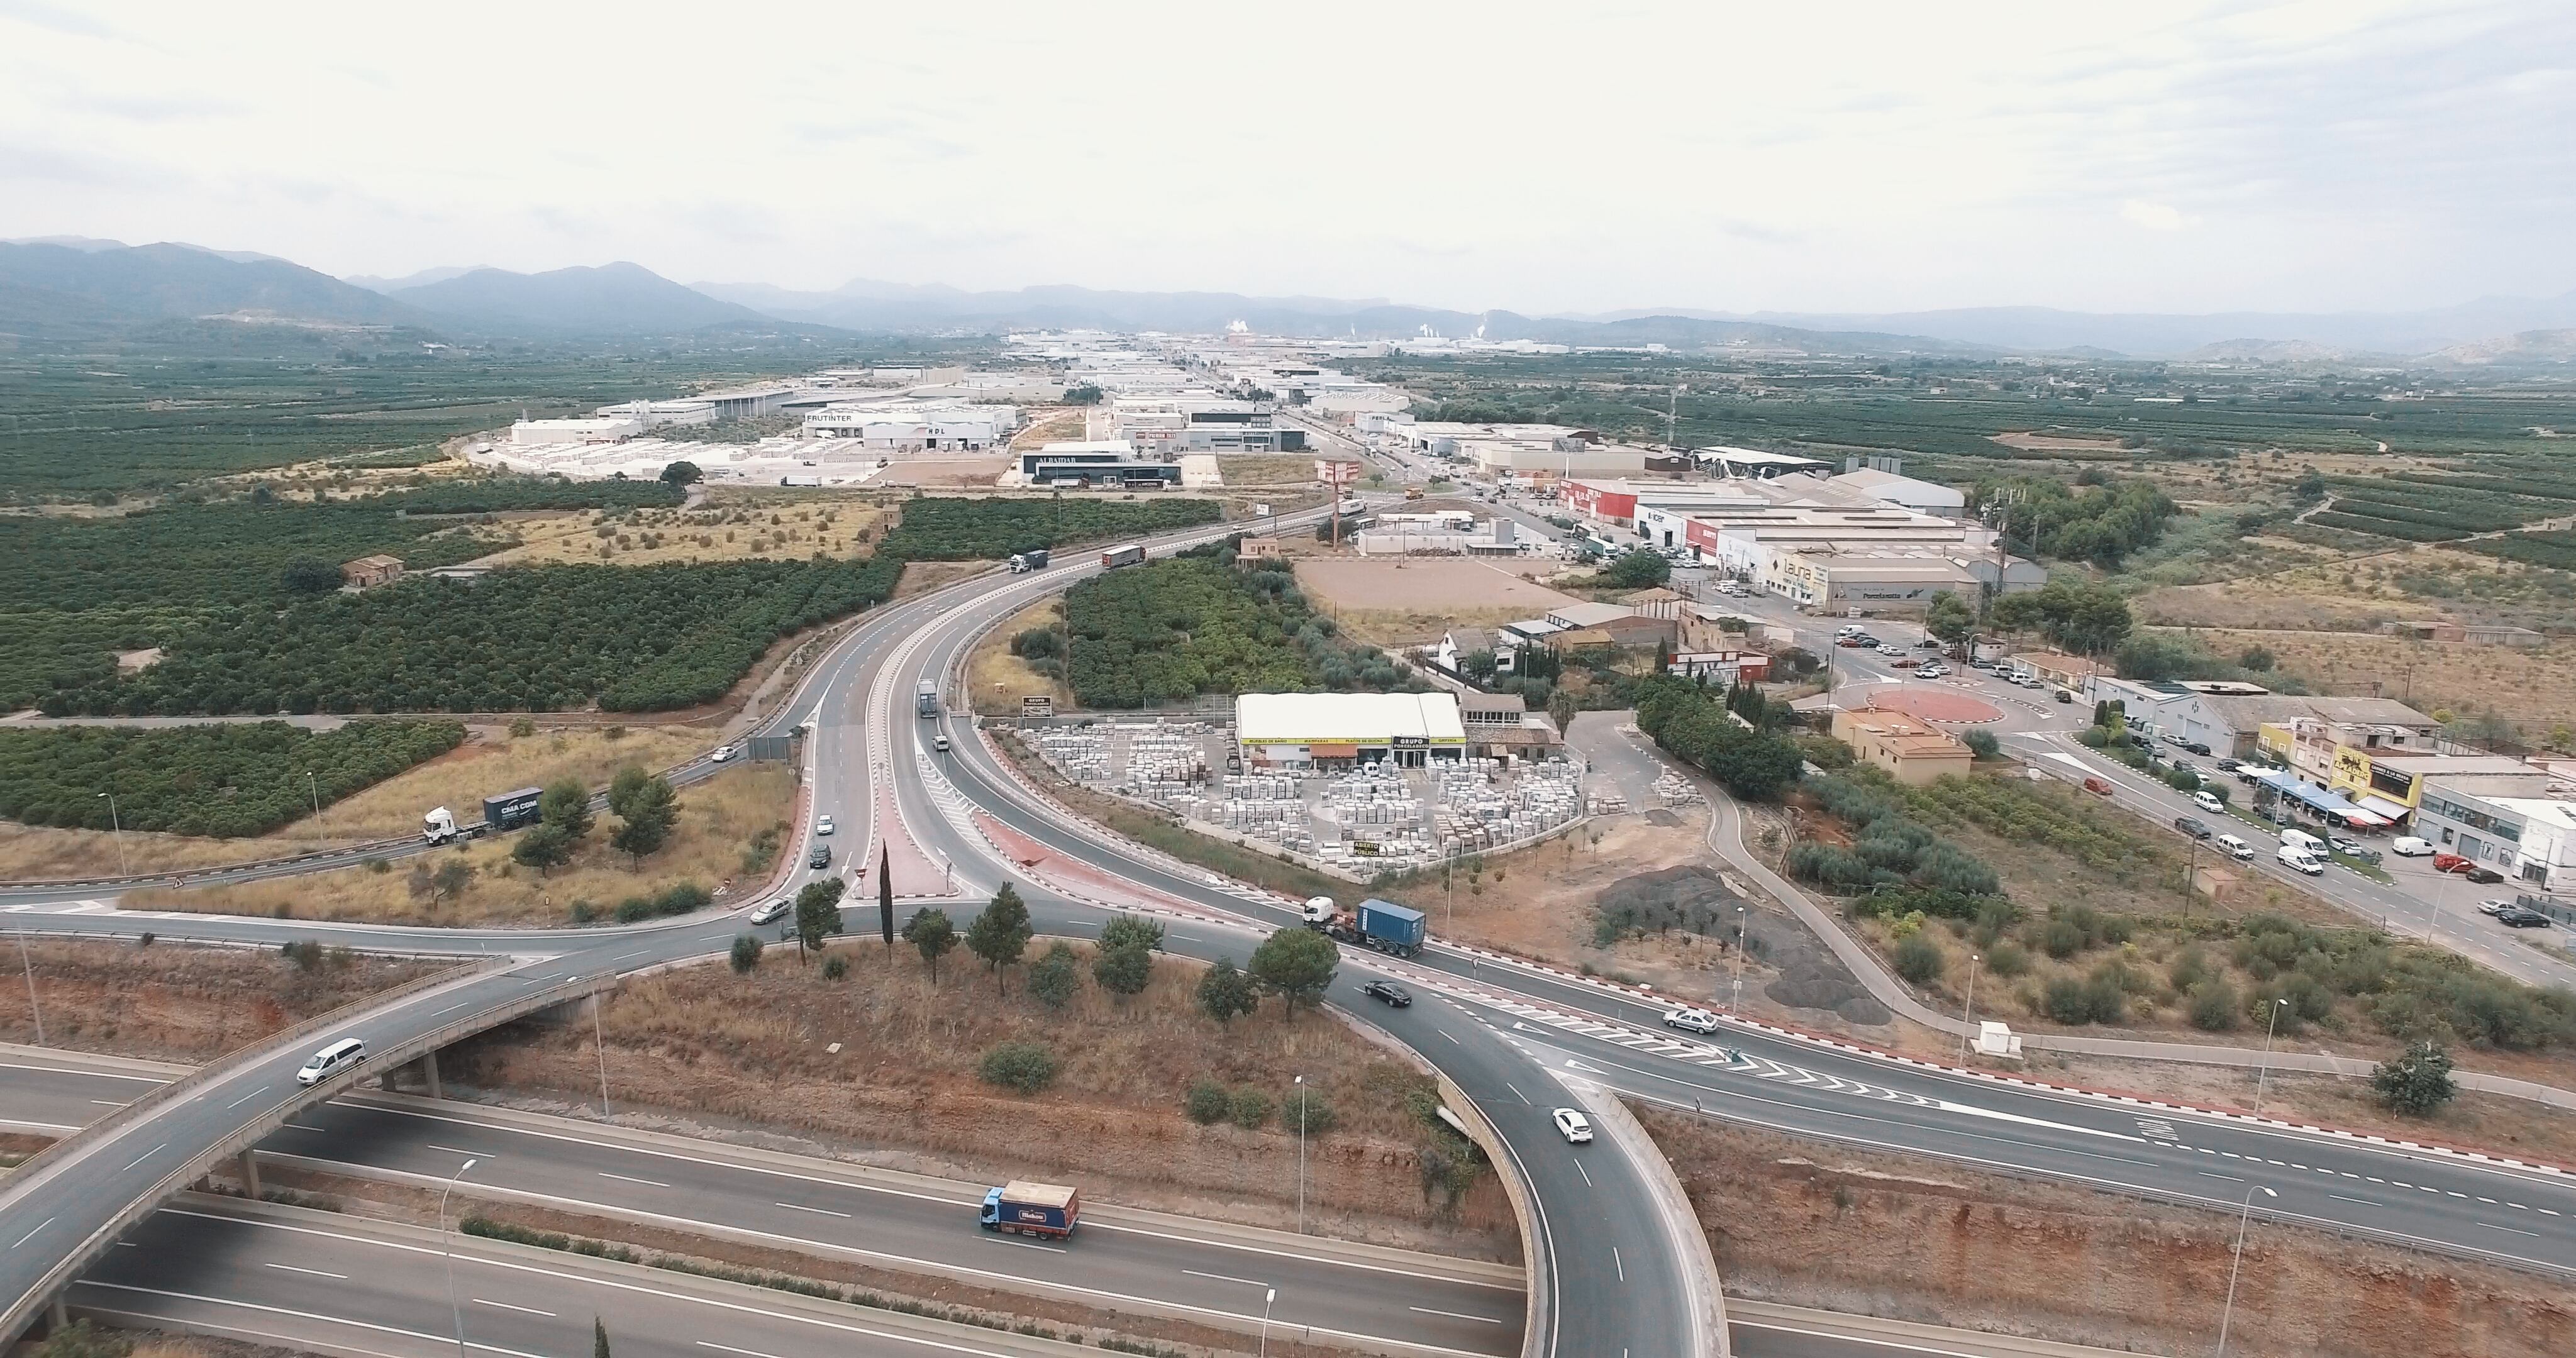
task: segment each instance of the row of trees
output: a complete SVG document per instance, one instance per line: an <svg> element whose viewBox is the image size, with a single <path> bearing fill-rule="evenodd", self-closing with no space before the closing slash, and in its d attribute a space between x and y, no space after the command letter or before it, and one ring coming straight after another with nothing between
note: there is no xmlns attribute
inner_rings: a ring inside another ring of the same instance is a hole
<svg viewBox="0 0 2576 1358"><path fill-rule="evenodd" d="M1776 800L1797 783L1801 775L1802 753L1794 741L1778 731L1746 725L1705 689L1687 679L1659 672L1636 680L1632 691L1638 728L1669 753L1706 771L1740 799L1764 801Z"/></svg>
<svg viewBox="0 0 2576 1358"><path fill-rule="evenodd" d="M2042 557L2115 569L2129 553L2156 543L2180 508L2162 490L2142 479L2111 481L2099 486L2072 487L2059 480L2030 476L1978 482L1967 494L1971 511L1993 510L2007 538Z"/></svg>
<svg viewBox="0 0 2576 1358"><path fill-rule="evenodd" d="M26 824L91 829L121 828L222 837L261 835L457 747L465 732L457 722L355 722L325 733L272 721L154 728L68 726L0 730L0 816Z"/></svg>
<svg viewBox="0 0 2576 1358"><path fill-rule="evenodd" d="M1346 646L1332 620L1313 614L1285 566L1265 561L1239 568L1214 552L1169 559L1107 573L1078 585L1066 596L1065 613L1070 652L1065 671L1077 697L1088 707L1116 709L1183 701L1202 693L1333 690L1387 691L1403 685L1405 676L1375 648Z"/></svg>
<svg viewBox="0 0 2576 1358"><path fill-rule="evenodd" d="M1991 621L2000 628L2015 631L2036 631L2070 654L2100 655L2112 652L2128 637L2134 623L2127 601L2117 590L2100 583L2054 579L2038 591L2003 596L1991 608Z"/></svg>
<svg viewBox="0 0 2576 1358"><path fill-rule="evenodd" d="M637 864L667 844L679 815L674 788L667 778L629 764L614 776L606 798L608 809L621 820L609 838L610 846ZM540 823L520 834L512 849L513 861L543 873L570 861L596 826L589 789L577 779L565 778L548 785L540 796Z"/></svg>
<svg viewBox="0 0 2576 1358"><path fill-rule="evenodd" d="M994 560L1027 550L1073 542L1151 536L1218 521L1222 508L1213 500L1174 497L1134 501L1056 498L1051 500L917 496L903 503L900 523L885 539L882 554L917 560Z"/></svg>
<svg viewBox="0 0 2576 1358"><path fill-rule="evenodd" d="M1822 807L1854 832L1850 847L1814 841L1796 844L1786 858L1791 873L1840 894L1873 893L1889 909L1915 910L1957 918L1975 918L2003 893L1997 872L1987 863L1909 817L1899 791L1882 772L1858 767L1810 781L1809 786Z"/></svg>

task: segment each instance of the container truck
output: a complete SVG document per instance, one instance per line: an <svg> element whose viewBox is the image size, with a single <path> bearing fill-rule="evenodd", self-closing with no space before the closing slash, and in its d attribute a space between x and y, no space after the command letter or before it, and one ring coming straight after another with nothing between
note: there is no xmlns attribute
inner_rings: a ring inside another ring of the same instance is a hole
<svg viewBox="0 0 2576 1358"><path fill-rule="evenodd" d="M1377 898L1364 899L1354 911L1339 911L1329 897L1319 897L1308 900L1300 911L1308 927L1341 941L1408 958L1419 951L1427 938L1427 917L1421 912Z"/></svg>
<svg viewBox="0 0 2576 1358"><path fill-rule="evenodd" d="M939 690L936 681L926 678L918 681L916 695L917 716L924 718L938 717L940 711Z"/></svg>
<svg viewBox="0 0 2576 1358"><path fill-rule="evenodd" d="M1050 552L1045 549L1033 549L1016 553L1009 558L1009 570L1013 573L1025 573L1046 569L1050 563Z"/></svg>
<svg viewBox="0 0 2576 1358"><path fill-rule="evenodd" d="M1080 1208L1077 1189L1071 1187L1013 1180L1005 1185L987 1190L978 1219L982 1229L1057 1238L1068 1237L1077 1226Z"/></svg>
<svg viewBox="0 0 2576 1358"><path fill-rule="evenodd" d="M430 845L443 845L463 838L463 833L457 825L449 808L441 806L432 809L424 817L423 839Z"/></svg>
<svg viewBox="0 0 2576 1358"><path fill-rule="evenodd" d="M540 818L541 787L528 787L486 797L483 804L485 825L490 829L505 831L536 823Z"/></svg>
<svg viewBox="0 0 2576 1358"><path fill-rule="evenodd" d="M1102 550L1101 563L1105 569L1143 563L1146 559L1146 550L1141 544L1129 544Z"/></svg>

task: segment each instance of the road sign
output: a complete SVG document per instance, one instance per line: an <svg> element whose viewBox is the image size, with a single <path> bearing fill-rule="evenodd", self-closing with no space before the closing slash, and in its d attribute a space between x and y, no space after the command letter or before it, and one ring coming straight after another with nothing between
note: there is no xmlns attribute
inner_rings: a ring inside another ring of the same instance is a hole
<svg viewBox="0 0 2576 1358"><path fill-rule="evenodd" d="M1358 481L1361 475L1361 464L1354 460L1318 459L1315 463L1317 480L1327 486L1346 487Z"/></svg>
<svg viewBox="0 0 2576 1358"><path fill-rule="evenodd" d="M1021 720L1053 718L1054 713L1052 695L1024 695L1021 701Z"/></svg>

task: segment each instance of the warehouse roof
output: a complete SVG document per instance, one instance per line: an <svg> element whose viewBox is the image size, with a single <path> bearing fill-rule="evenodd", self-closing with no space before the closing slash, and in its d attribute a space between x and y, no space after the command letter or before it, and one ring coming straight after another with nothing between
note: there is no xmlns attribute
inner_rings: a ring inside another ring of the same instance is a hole
<svg viewBox="0 0 2576 1358"><path fill-rule="evenodd" d="M1244 744L1348 743L1381 745L1396 737L1416 737L1439 742L1464 742L1465 733L1456 696L1446 692L1374 694L1294 693L1239 695L1236 701L1236 737Z"/></svg>

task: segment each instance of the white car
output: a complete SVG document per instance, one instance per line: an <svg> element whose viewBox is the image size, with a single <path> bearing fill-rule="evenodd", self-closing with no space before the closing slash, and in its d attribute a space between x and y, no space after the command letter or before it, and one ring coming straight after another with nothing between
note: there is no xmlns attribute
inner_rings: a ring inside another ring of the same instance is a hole
<svg viewBox="0 0 2576 1358"><path fill-rule="evenodd" d="M328 1045L316 1052L296 1074L295 1079L300 1086L311 1086L356 1063L364 1056L364 1043L357 1038L345 1038Z"/></svg>
<svg viewBox="0 0 2576 1358"><path fill-rule="evenodd" d="M731 761L737 754L737 749L734 745L728 744L717 747L709 756L710 762L715 763L722 763Z"/></svg>
<svg viewBox="0 0 2576 1358"><path fill-rule="evenodd" d="M781 897L762 904L751 911L746 919L753 924L764 924L774 921L786 914L793 904L789 898Z"/></svg>
<svg viewBox="0 0 2576 1358"><path fill-rule="evenodd" d="M826 814L818 818L815 829L816 834L822 836L829 836L835 833L836 826L833 816Z"/></svg>
<svg viewBox="0 0 2576 1358"><path fill-rule="evenodd" d="M1567 1142L1575 1144L1588 1143L1593 1140L1593 1130L1587 1118L1580 1111L1570 1108L1557 1108L1552 1111L1551 1117L1556 1128Z"/></svg>
<svg viewBox="0 0 2576 1358"><path fill-rule="evenodd" d="M2395 839L2390 846L2392 852L2402 857L2431 856L2437 851L2431 842L2421 838L2408 836Z"/></svg>
<svg viewBox="0 0 2576 1358"><path fill-rule="evenodd" d="M1717 1031L1719 1024L1715 1016L1707 1011L1695 1008L1685 1007L1666 1012L1662 1020L1665 1026L1701 1034L1708 1034Z"/></svg>
<svg viewBox="0 0 2576 1358"><path fill-rule="evenodd" d="M2501 899L2488 899L2479 902L2477 908L2480 913L2492 916L2497 915L2503 911L2514 907L2518 902Z"/></svg>

